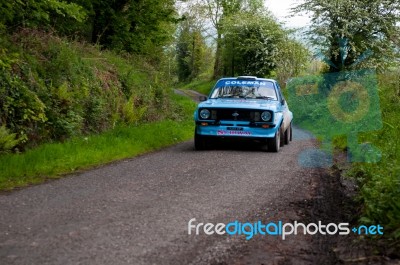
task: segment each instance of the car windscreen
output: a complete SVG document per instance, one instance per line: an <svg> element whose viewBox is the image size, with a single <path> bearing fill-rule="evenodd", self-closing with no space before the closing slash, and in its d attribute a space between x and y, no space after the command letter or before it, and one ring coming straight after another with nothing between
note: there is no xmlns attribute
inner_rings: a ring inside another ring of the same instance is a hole
<svg viewBox="0 0 400 265"><path fill-rule="evenodd" d="M211 99L220 98L238 98L261 99L268 99L277 100L277 97L273 82L267 81L244 81L220 80L216 85L210 97Z"/></svg>

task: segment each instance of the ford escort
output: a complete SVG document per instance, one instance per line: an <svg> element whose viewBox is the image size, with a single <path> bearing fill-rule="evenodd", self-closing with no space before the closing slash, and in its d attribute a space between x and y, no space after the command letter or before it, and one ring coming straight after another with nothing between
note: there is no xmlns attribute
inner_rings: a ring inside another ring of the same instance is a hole
<svg viewBox="0 0 400 265"><path fill-rule="evenodd" d="M205 150L214 139L244 139L253 140L259 142L265 150L276 152L285 144L289 144L292 139L292 122L293 116L283 95L280 87L277 81L272 79L259 78L251 76L242 76L238 77L224 78L218 80L208 97L202 97L200 102L194 114L195 126L195 150Z"/></svg>

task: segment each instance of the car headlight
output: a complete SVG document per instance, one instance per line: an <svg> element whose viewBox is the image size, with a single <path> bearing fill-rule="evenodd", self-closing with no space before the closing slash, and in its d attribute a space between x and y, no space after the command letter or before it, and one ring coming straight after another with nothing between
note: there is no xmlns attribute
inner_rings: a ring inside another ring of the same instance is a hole
<svg viewBox="0 0 400 265"><path fill-rule="evenodd" d="M270 112L268 111L264 111L263 113L262 111L261 118L263 121L268 121L270 120L272 116Z"/></svg>
<svg viewBox="0 0 400 265"><path fill-rule="evenodd" d="M203 119L208 119L210 116L210 111L207 109L202 109L200 112L200 117Z"/></svg>

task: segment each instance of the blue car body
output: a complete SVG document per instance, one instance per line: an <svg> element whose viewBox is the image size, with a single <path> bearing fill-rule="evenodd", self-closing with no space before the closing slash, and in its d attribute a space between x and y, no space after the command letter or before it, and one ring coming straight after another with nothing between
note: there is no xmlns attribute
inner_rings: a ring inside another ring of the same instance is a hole
<svg viewBox="0 0 400 265"><path fill-rule="evenodd" d="M225 78L218 80L216 84L205 101L201 102L194 113L194 118L196 126L195 131L195 145L196 149L205 149L210 140L219 138L242 139L247 139L256 140L266 145L270 151L279 151L279 147L289 143L292 137L292 130L291 125L293 117L283 96L279 85L276 80L246 76L240 77Z"/></svg>

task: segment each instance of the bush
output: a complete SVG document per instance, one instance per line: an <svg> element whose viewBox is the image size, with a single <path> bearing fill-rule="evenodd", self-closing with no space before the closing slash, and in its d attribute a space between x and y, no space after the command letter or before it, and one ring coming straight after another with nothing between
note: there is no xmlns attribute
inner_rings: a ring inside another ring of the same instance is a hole
<svg viewBox="0 0 400 265"><path fill-rule="evenodd" d="M23 139L17 144L20 149L33 146L43 142L63 140L76 136L89 133L98 133L114 127L119 123L128 124L136 124L144 122L161 120L166 117L171 106L168 96L168 83L161 73L157 72L145 59L130 55L122 56L110 51L101 51L96 47L57 37L51 34L31 29L22 29L11 36L6 36L0 42L0 69L0 120L19 139Z"/></svg>
<svg viewBox="0 0 400 265"><path fill-rule="evenodd" d="M358 181L360 188L360 194L359 199L364 205L361 222L369 224L378 223L384 226L385 230L385 235L393 240L398 249L400 250L400 144L398 140L400 128L399 118L400 112L400 86L399 73L398 70L385 73L379 76L380 102L383 122L383 126L381 130L366 134L361 134L361 141L367 141L379 148L382 154L382 160L378 163L373 163L369 164L365 163L355 164L348 174L353 177Z"/></svg>
<svg viewBox="0 0 400 265"><path fill-rule="evenodd" d="M45 111L45 106L36 93L28 88L27 84L18 76L13 76L6 72L0 72L0 118L12 132L17 133L21 140L20 143L25 144L30 139L38 139L35 129L40 127L48 120Z"/></svg>
<svg viewBox="0 0 400 265"><path fill-rule="evenodd" d="M0 154L3 153L7 153L19 144L20 140L21 139L16 139L16 134L14 133L10 133L8 129L3 125L4 126L0 126Z"/></svg>

